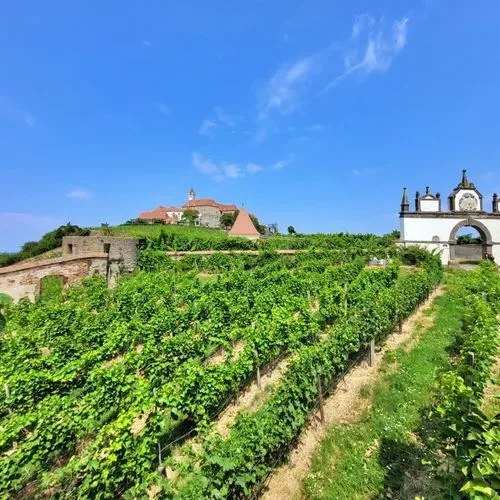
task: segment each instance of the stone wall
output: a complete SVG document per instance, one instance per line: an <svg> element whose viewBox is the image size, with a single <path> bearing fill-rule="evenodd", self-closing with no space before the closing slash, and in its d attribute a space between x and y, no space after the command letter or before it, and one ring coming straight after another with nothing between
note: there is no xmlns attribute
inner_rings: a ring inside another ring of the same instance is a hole
<svg viewBox="0 0 500 500"><path fill-rule="evenodd" d="M486 246L481 244L466 244L458 245L458 243L455 247L455 260L481 260L485 251Z"/></svg>
<svg viewBox="0 0 500 500"><path fill-rule="evenodd" d="M41 261L37 261L23 264L22 263L0 269L0 293L7 293L16 303L20 298L27 297L33 301L40 292L42 278L49 276L60 276L65 287L77 282L87 276L96 274L107 277L108 271L108 255L104 253L94 253L83 256L71 256Z"/></svg>
<svg viewBox="0 0 500 500"><path fill-rule="evenodd" d="M139 243L139 239L127 238L121 238L102 236L72 236L64 237L62 245L63 251L63 256L67 256L72 255L79 256L94 252L100 252L108 254L111 267L115 267L120 272L131 272L137 267L137 254Z"/></svg>
<svg viewBox="0 0 500 500"><path fill-rule="evenodd" d="M62 258L18 264L0 269L0 292L9 294L16 302L23 297L29 297L31 301L40 293L42 277L51 276L59 276L66 287L87 276L97 274L105 278L109 286L113 286L121 274L131 272L136 268L139 240L130 238L117 238L102 236L70 236L63 238L63 254Z"/></svg>

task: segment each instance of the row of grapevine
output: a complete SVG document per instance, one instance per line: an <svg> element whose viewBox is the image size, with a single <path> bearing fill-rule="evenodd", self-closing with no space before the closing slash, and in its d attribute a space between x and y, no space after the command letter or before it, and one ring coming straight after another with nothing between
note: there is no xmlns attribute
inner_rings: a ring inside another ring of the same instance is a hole
<svg viewBox="0 0 500 500"><path fill-rule="evenodd" d="M160 485L167 492L190 498L221 497L239 497L251 494L253 490L271 469L303 427L317 402L319 387L328 387L334 377L345 368L352 356L365 346L371 338L380 339L392 331L398 320L407 316L429 293L437 284L441 275L440 267L433 262L424 269L400 276L392 282L388 274L380 274L380 279L373 279L374 274L360 275L359 287L347 316L339 318L325 339L316 344L300 348L290 365L284 378L271 398L258 410L253 413L240 415L227 439L211 435L204 441L202 454L189 464L182 464L182 482L179 490L172 484L155 474L150 475L148 484ZM142 483L136 491L140 491L146 486ZM174 461L169 463L174 467L179 466Z"/></svg>
<svg viewBox="0 0 500 500"><path fill-rule="evenodd" d="M382 237L371 234L349 234L345 233L305 235L295 236L277 236L267 239L254 241L242 238L228 238L224 232L211 236L203 235L197 236L195 231L188 235L162 228L159 232L153 233L149 230L144 235L148 247L161 250L182 251L223 250L289 249L306 250L314 248L323 249L341 249L350 248L363 249L375 252L381 251L386 252L393 240L393 235L387 235ZM138 229L135 235L140 237L142 229Z"/></svg>
<svg viewBox="0 0 500 500"><path fill-rule="evenodd" d="M269 272L263 267L252 274L231 273L201 284L194 276L140 273L122 282L116 291L110 294L98 279L90 279L80 288L71 289L60 301L34 304L22 303L11 311L8 330L0 346L2 384L7 388L0 401L2 410L0 451L7 456L0 466L0 483L4 491L17 491L35 475L57 463L64 463L78 447L78 454L70 459L67 470L77 463L94 464L90 448L99 449L101 441L113 437L114 428L122 428L129 434L131 423L146 410L161 404L170 410L162 418L163 434L171 432L187 415L175 415L183 409L195 423L202 419L204 401L187 405L187 398L177 398L177 405L172 399L170 388L186 380L185 393L189 394L189 374L199 372L199 363L222 345L229 347L232 341L251 335L253 339L261 339L261 362L276 355L284 349L294 349L309 339L311 318L306 306L306 291L324 295L338 280L351 281L361 270L364 261L357 261L350 265L328 269L320 274L297 270L293 275L285 270ZM245 359L255 364L254 352L249 347L230 368L207 370L206 394L216 401L210 389L210 375L223 381L239 369L248 369ZM281 334L278 318L282 315L282 330L298 310L303 316L288 337ZM234 387L234 383L221 386L221 395ZM330 317L334 314L331 304L325 313ZM238 385L244 384L245 372L238 379ZM119 482L118 476L112 478L114 489ZM270 334L269 323L275 327L274 336ZM257 329L247 327L255 320ZM308 336L300 335L301 329L308 332ZM142 473L139 460L137 469Z"/></svg>
<svg viewBox="0 0 500 500"><path fill-rule="evenodd" d="M447 493L474 498L497 498L500 490L500 415L489 417L481 411L482 396L485 387L491 378L491 368L499 352L500 343L498 314L500 310L500 275L492 263L484 263L481 269L459 279L459 285L463 290L466 309L462 320L463 326L458 338L455 360L450 369L439 376L433 405L428 413L424 428L424 438L427 449L428 460Z"/></svg>
<svg viewBox="0 0 500 500"><path fill-rule="evenodd" d="M203 365L196 359L179 366L173 379L152 393L145 391L138 396L136 402L113 421L103 427L83 455L72 457L68 465L46 480L50 488L56 487L71 496L76 484L79 492L92 496L101 493L114 494L121 485L140 484L150 471L157 456L157 446L169 441L180 430L189 425L203 426L207 424L212 413L238 391L254 375L256 367L287 353L292 353L303 345L313 341L312 333L318 330L318 323L313 320L306 292L314 289L310 273L304 276L279 273L272 276L266 275L261 284L262 290L253 297L255 326L248 329L243 337L244 347L237 357L228 356L224 362L214 365ZM341 287L333 279L352 280L359 272L362 266L356 262L327 272L326 276L332 279L330 287ZM142 420L142 425L138 433L131 433L135 423ZM393 269L378 273L394 275ZM317 276L316 282L322 282L321 276ZM102 449L110 451L103 455Z"/></svg>

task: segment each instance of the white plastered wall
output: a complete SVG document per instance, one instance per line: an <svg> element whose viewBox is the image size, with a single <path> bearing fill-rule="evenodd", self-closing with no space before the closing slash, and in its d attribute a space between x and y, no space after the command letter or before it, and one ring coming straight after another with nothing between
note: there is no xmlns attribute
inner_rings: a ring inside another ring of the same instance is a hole
<svg viewBox="0 0 500 500"><path fill-rule="evenodd" d="M439 212L439 200L435 200L429 199L430 200L421 199L420 202L420 210L423 212Z"/></svg>
<svg viewBox="0 0 500 500"><path fill-rule="evenodd" d="M450 259L449 241L451 232L456 225L460 222L467 222L468 218L463 216L459 216L451 218L432 218L404 217L400 218L401 241L403 245L413 245L423 247L431 250L436 249L441 252L441 259L443 264L448 264ZM486 227L490 232L493 245L492 252L496 262L500 264L500 217L493 219L477 219L477 221ZM472 226L475 219L471 216Z"/></svg>

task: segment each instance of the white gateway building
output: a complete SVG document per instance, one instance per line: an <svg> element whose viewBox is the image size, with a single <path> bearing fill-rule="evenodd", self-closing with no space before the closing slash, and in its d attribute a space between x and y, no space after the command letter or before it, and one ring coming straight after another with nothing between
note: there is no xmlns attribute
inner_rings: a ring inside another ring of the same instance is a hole
<svg viewBox="0 0 500 500"><path fill-rule="evenodd" d="M400 245L405 246L418 246L441 252L442 263L447 264L451 261L466 259L472 259L477 260L492 255L496 263L500 263L500 222L499 201L496 193L492 196L491 212L486 211L483 202L483 197L473 183L469 182L465 170L463 170L462 180L448 197L448 210L443 210L440 193L432 194L427 186L424 196L416 192L414 204L414 210L411 210L406 188L403 191L400 216ZM480 238L480 243L469 245L461 245L457 243L457 232L464 227L472 227L478 231Z"/></svg>

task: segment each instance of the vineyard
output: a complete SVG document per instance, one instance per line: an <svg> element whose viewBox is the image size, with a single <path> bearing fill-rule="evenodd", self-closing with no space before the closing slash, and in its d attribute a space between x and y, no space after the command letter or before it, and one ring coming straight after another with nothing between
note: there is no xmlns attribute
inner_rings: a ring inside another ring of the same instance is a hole
<svg viewBox="0 0 500 500"><path fill-rule="evenodd" d="M293 258L278 255L269 249L256 256L215 255L173 262L161 252L169 244L163 232L151 239L139 256L142 270L122 280L112 291L98 278L89 278L80 286L39 299L36 303L22 302L5 310L6 326L0 342L0 382L3 389L0 398L0 496L118 497L173 496L184 498L250 497L257 494L263 481L284 456L318 405L350 363L364 353L372 338L380 342L434 290L443 275L438 259L421 251L400 254L383 239L347 237L337 238L337 248L305 252ZM283 374L261 394L261 398L229 420L223 433L217 424L220 417L248 385L280 364ZM375 269L367 267L367 244L394 258L394 263ZM417 266L400 266L400 259Z"/></svg>

